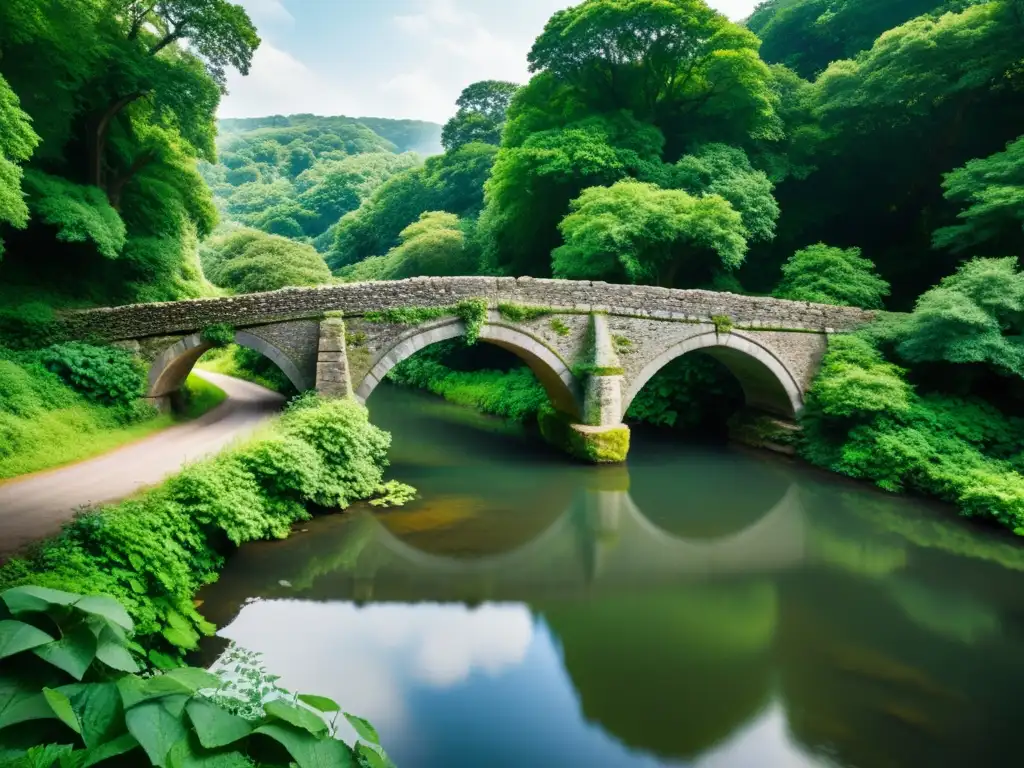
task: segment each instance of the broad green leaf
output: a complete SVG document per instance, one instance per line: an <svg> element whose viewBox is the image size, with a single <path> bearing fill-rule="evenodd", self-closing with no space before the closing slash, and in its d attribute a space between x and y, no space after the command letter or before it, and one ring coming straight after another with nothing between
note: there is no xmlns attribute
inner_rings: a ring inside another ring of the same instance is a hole
<svg viewBox="0 0 1024 768"><path fill-rule="evenodd" d="M223 683L218 676L203 669L191 667L182 667L167 671L164 675L183 684L194 692L207 689L219 689Z"/></svg>
<svg viewBox="0 0 1024 768"><path fill-rule="evenodd" d="M168 753L175 744L187 736L187 731L180 718L173 715L158 701L148 701L129 709L126 713L125 718L128 729L145 751L152 764L161 768L166 768Z"/></svg>
<svg viewBox="0 0 1024 768"><path fill-rule="evenodd" d="M5 676L0 678L0 728L32 720L47 719L53 719L55 715L52 709L41 692L41 687L36 683Z"/></svg>
<svg viewBox="0 0 1024 768"><path fill-rule="evenodd" d="M208 700L197 698L188 702L186 710L202 746L211 749L222 747L233 743L249 735L252 731L252 726L244 719L224 711Z"/></svg>
<svg viewBox="0 0 1024 768"><path fill-rule="evenodd" d="M282 720L316 735L324 734L328 731L328 727L321 717L309 710L294 705L282 700L274 700L264 704L264 710L268 716Z"/></svg>
<svg viewBox="0 0 1024 768"><path fill-rule="evenodd" d="M379 745L357 742L355 749L356 754L366 763L372 768L395 768L394 764L387 756Z"/></svg>
<svg viewBox="0 0 1024 768"><path fill-rule="evenodd" d="M176 658L170 655L151 649L147 655L150 662L159 669L164 670L169 670L181 667L181 662Z"/></svg>
<svg viewBox="0 0 1024 768"><path fill-rule="evenodd" d="M378 733L373 725L363 718L347 713L343 713L345 718L353 727L361 739L368 742L379 745L380 741Z"/></svg>
<svg viewBox="0 0 1024 768"><path fill-rule="evenodd" d="M128 732L119 737L87 751L82 768L88 768L110 758L125 754L138 747L138 741Z"/></svg>
<svg viewBox="0 0 1024 768"><path fill-rule="evenodd" d="M75 713L69 698L65 693L49 688L44 688L42 692L46 700L54 712L60 720L77 733L81 733L81 726Z"/></svg>
<svg viewBox="0 0 1024 768"><path fill-rule="evenodd" d="M64 686L56 690L68 696L81 728L81 734L86 747L93 748L113 739L123 733L123 710L121 696L115 683L90 683Z"/></svg>
<svg viewBox="0 0 1024 768"><path fill-rule="evenodd" d="M340 711L340 706L331 699L326 697L308 694L299 694L298 699L304 703L322 712L328 713Z"/></svg>
<svg viewBox="0 0 1024 768"><path fill-rule="evenodd" d="M139 667L132 655L122 643L109 637L105 630L100 637L96 655L99 660L113 669L125 672L134 673L139 672Z"/></svg>
<svg viewBox="0 0 1024 768"><path fill-rule="evenodd" d="M13 764L26 768L50 768L62 758L71 754L74 748L70 745L47 744L33 747L27 751L22 760Z"/></svg>
<svg viewBox="0 0 1024 768"><path fill-rule="evenodd" d="M15 620L2 620L0 624L0 659L53 642L54 638L45 632L29 624Z"/></svg>
<svg viewBox="0 0 1024 768"><path fill-rule="evenodd" d="M59 640L33 649L33 653L50 664L66 672L77 680L81 680L95 657L97 648L97 639L85 624L80 624L66 632L64 636Z"/></svg>
<svg viewBox="0 0 1024 768"><path fill-rule="evenodd" d="M190 695L194 692L182 683L165 675L162 675L143 680L136 677L124 677L117 681L117 686L122 697L123 706L128 709L148 701L172 695Z"/></svg>
<svg viewBox="0 0 1024 768"><path fill-rule="evenodd" d="M195 747L190 739L185 739L175 744L168 756L168 768L251 768L252 764L246 757L235 751L229 751L210 753Z"/></svg>
<svg viewBox="0 0 1024 768"><path fill-rule="evenodd" d="M89 614L101 616L118 625L129 632L133 631L134 623L122 605L114 598L106 595L84 596L74 604L75 608Z"/></svg>
<svg viewBox="0 0 1024 768"><path fill-rule="evenodd" d="M29 612L44 612L52 605L73 605L81 596L57 590L32 585L13 588L5 591L0 596L10 611L14 614Z"/></svg>
<svg viewBox="0 0 1024 768"><path fill-rule="evenodd" d="M343 742L329 738L319 739L303 729L282 723L269 723L256 729L254 733L265 735L281 744L289 753L300 768L357 768L356 758L352 750Z"/></svg>

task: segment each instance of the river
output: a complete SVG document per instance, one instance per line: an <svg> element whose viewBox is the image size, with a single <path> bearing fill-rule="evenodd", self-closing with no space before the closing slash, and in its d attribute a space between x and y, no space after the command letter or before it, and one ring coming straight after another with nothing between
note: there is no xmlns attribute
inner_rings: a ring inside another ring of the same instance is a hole
<svg viewBox="0 0 1024 768"><path fill-rule="evenodd" d="M415 392L382 385L370 400L371 418L394 435L391 475L419 488L419 499L405 508L383 511L360 505L346 514L316 518L286 541L246 545L230 561L219 582L200 593L204 613L222 629L203 651L208 662L231 640L260 653L287 689L325 694L374 723L398 768L519 768L695 766L720 768L1000 766L1019 763L1018 713L1024 674L1024 550L1002 534L977 528L923 502L889 496L786 460L724 447L688 445L668 434L635 432L628 467L587 467L571 463L522 429Z"/></svg>

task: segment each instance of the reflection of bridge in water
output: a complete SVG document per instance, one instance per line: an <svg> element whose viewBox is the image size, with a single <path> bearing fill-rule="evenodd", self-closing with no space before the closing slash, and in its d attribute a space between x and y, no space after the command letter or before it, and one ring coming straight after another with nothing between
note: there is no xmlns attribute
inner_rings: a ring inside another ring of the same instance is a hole
<svg viewBox="0 0 1024 768"><path fill-rule="evenodd" d="M688 539L665 531L647 519L626 490L580 490L568 509L539 536L510 552L480 557L456 557L433 554L410 545L390 531L377 515L362 513L347 541L345 560L350 566L352 596L358 599L405 600L451 594L452 598L501 599L527 598L531 595L564 596L580 591L590 592L605 585L616 587L649 584L668 584L680 579L762 573L788 569L807 560L806 525L798 486L792 483L779 500L756 521L740 531L711 539ZM339 599L345 587L330 578L331 585L322 584L313 591Z"/></svg>

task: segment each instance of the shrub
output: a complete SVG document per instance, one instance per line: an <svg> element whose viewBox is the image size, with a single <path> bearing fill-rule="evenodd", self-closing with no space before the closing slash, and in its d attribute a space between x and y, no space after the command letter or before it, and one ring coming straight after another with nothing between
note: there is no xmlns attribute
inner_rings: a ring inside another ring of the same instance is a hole
<svg viewBox="0 0 1024 768"><path fill-rule="evenodd" d="M860 248L842 249L819 243L795 252L782 268L783 278L774 295L779 298L847 306L857 306L869 309L882 308L882 299L890 294L889 284L876 273L874 263L862 257Z"/></svg>
<svg viewBox="0 0 1024 768"><path fill-rule="evenodd" d="M69 342L49 347L43 354L42 358L46 367L60 376L74 388L93 401L109 405L127 405L145 394L146 374L144 366L128 352L114 347L100 347L81 342Z"/></svg>

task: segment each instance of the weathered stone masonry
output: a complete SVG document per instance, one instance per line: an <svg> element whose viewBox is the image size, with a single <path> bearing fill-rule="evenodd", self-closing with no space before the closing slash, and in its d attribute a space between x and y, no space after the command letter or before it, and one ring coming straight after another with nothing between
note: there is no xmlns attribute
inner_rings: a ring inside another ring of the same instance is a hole
<svg viewBox="0 0 1024 768"><path fill-rule="evenodd" d="M237 343L256 349L274 361L299 390L315 388L326 395L353 395L364 401L394 365L431 343L465 334L464 322L454 316L437 318L413 326L368 321L363 315L388 309L449 306L471 299L483 299L490 308L479 339L512 350L531 367L549 394L563 424L549 426L547 433L595 460L607 460L624 451L629 439L621 420L635 394L663 366L680 355L699 350L716 357L735 374L743 386L750 408L792 419L827 347L827 333L849 330L870 320L872 314L858 309L703 291L526 278L451 277L288 289L268 293L68 312L61 318L68 336L129 344L152 363L149 396L160 402L177 390L199 356L211 346L202 339L201 329L223 322L235 327ZM500 307L510 304L543 308L546 313L527 320L510 321ZM721 317L731 320L731 330L723 329Z"/></svg>

